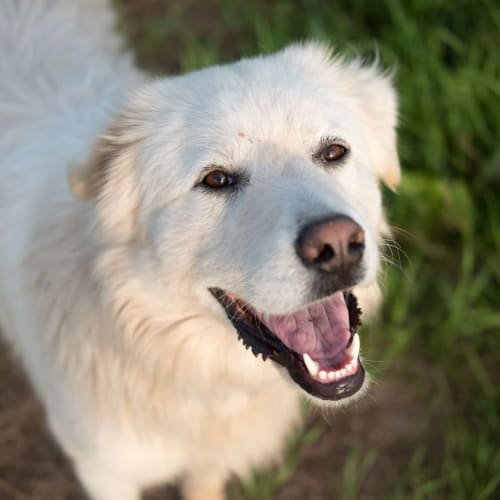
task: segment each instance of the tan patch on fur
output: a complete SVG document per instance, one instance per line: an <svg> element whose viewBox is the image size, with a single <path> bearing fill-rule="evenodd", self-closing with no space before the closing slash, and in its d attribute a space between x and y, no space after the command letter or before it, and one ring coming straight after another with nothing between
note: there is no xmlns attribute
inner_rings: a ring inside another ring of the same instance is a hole
<svg viewBox="0 0 500 500"><path fill-rule="evenodd" d="M387 187L393 191L396 191L400 183L401 179L401 174L398 160L396 158L394 163L387 168L382 176L382 180L387 186Z"/></svg>
<svg viewBox="0 0 500 500"><path fill-rule="evenodd" d="M98 138L88 161L80 165L73 165L69 167L67 173L69 185L75 197L84 200L96 199L97 213L99 218L105 227L121 240L128 240L133 239L138 197L134 173L135 163L134 147L140 139L140 134L136 133L140 128L140 122L133 117L124 114L116 119L111 125L105 134Z"/></svg>

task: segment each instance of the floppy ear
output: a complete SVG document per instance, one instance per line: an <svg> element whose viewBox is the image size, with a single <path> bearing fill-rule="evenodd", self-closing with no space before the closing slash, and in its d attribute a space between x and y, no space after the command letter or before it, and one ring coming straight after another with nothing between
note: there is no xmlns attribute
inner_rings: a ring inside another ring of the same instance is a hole
<svg viewBox="0 0 500 500"><path fill-rule="evenodd" d="M105 134L98 138L89 158L84 164L71 166L68 170L68 178L71 189L75 196L84 200L95 200L98 219L109 232L121 240L130 240L134 235L135 222L138 203L138 183L136 179L136 146L139 139L140 124L129 116L122 115L113 122Z"/></svg>
<svg viewBox="0 0 500 500"><path fill-rule="evenodd" d="M362 66L357 60L350 64L350 69L357 72L356 84L352 89L359 103L369 145L369 152L375 174L391 189L395 190L400 182L400 168L397 150L396 132L397 120L397 97L392 82L392 76L382 73L376 63L370 66Z"/></svg>

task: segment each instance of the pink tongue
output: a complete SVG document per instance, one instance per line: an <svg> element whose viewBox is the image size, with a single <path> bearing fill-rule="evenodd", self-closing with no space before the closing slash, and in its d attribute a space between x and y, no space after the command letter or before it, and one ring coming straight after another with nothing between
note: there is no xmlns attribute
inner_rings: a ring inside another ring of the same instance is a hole
<svg viewBox="0 0 500 500"><path fill-rule="evenodd" d="M349 315L342 291L337 293L332 296L318 303L311 305L304 309L288 315L270 315L264 322L289 348L301 355L307 352L313 360L320 362L324 365L334 365L338 357L345 349L351 335L349 328Z"/></svg>

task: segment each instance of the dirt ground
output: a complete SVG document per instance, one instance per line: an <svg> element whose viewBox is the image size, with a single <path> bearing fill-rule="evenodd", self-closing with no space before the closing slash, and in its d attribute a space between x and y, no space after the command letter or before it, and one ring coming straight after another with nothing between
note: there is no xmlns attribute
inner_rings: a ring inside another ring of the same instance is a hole
<svg viewBox="0 0 500 500"><path fill-rule="evenodd" d="M422 436L428 415L424 414L422 401L401 382L386 382L375 387L370 398L352 408L339 411L328 417L328 423L322 415L312 416L307 425L319 425L323 432L316 441L303 450L300 464L291 478L284 485L276 496L277 500L329 500L341 497L340 492L346 481L352 480L356 483L356 477L346 477L350 470L347 466L353 447L357 448L361 459L374 452L376 459L365 476L355 497L359 500L380 499L391 489L407 466L409 458ZM0 344L0 500L83 500L84 496L67 460L52 439L45 425L42 407L34 396L17 363L13 361L5 346ZM147 495L147 500L178 500L179 496L174 488L162 488ZM352 470L351 475L359 474L359 464Z"/></svg>

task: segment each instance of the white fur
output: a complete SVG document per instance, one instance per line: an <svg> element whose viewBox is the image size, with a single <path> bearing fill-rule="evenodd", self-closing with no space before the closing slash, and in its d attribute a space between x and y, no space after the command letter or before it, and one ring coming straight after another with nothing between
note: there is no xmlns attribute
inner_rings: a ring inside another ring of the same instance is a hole
<svg viewBox="0 0 500 500"><path fill-rule="evenodd" d="M80 478L94 500L136 500L144 487L167 480L182 479L187 499L221 499L224 481L232 474L245 475L252 468L279 459L286 434L299 419L299 390L274 363L254 358L237 340L236 332L206 288L216 286L235 292L263 311L288 312L305 305L312 279L295 254L293 242L302 223L336 212L348 214L366 229L366 275L357 292L366 306L377 297L378 242L385 225L377 179L395 187L400 176L395 146L396 101L389 80L374 67L332 58L327 48L316 44L294 45L274 55L255 58L150 83L131 63L111 29L113 17L106 2L97 0L1 0L0 13L0 324L21 358L35 388L44 403L52 431L74 463ZM244 170L251 181L234 197L211 195L194 186L210 164ZM352 148L348 162L336 170L314 164L311 155L322 137L341 137ZM67 183L67 170L75 193L88 200L76 199Z"/></svg>

